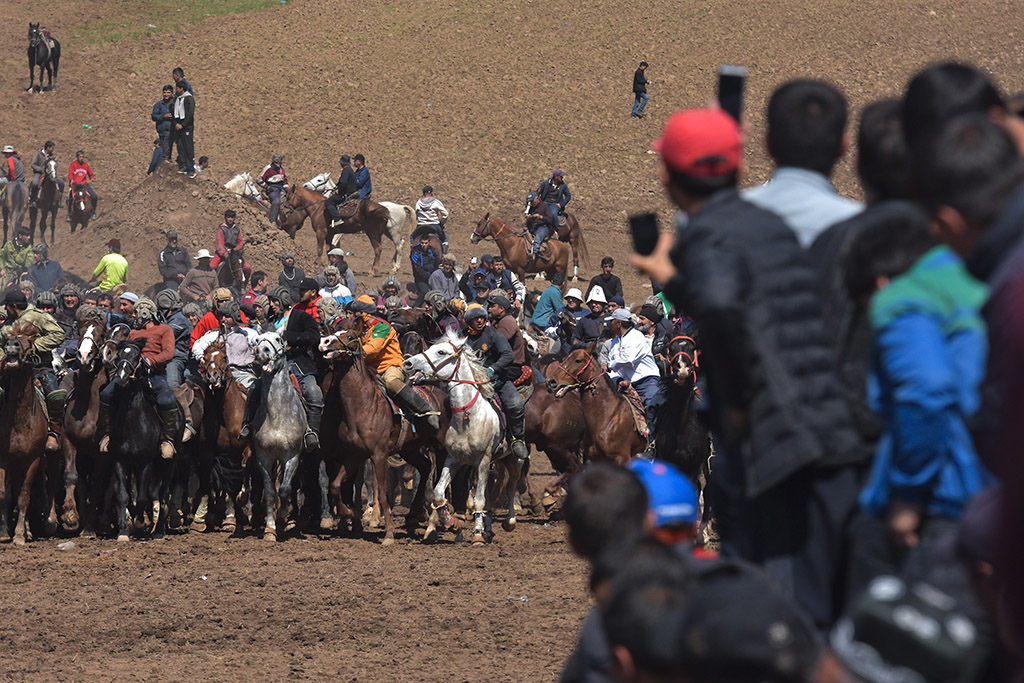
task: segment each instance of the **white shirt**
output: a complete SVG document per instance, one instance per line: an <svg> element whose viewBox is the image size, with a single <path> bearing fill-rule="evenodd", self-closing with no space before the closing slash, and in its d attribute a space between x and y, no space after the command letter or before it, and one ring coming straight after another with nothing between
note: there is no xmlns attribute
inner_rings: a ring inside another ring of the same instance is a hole
<svg viewBox="0 0 1024 683"><path fill-rule="evenodd" d="M237 326L228 332L225 342L229 366L246 366L252 364L255 359L252 349L258 336L257 332L249 328ZM218 328L206 333L195 342L192 349L193 358L202 363L207 347L221 337L221 332ZM239 343L242 339L232 339L241 333L246 341Z"/></svg>
<svg viewBox="0 0 1024 683"><path fill-rule="evenodd" d="M608 353L608 373L612 378L625 380L632 383L651 377L659 378L660 374L656 363L645 335L634 327L630 329L621 337L612 337Z"/></svg>

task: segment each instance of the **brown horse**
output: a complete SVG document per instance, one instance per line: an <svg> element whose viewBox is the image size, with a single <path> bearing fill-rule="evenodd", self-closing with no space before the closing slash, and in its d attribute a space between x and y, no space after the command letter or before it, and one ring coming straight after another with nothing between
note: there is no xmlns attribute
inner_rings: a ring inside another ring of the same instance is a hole
<svg viewBox="0 0 1024 683"><path fill-rule="evenodd" d="M341 516L355 521L360 518L349 506L357 502L340 500L342 483L357 476L368 457L373 465L376 496L379 502L375 508L381 511L385 525L384 546L394 543L394 522L387 490L388 454L397 453L421 472L421 483L411 506L407 526L422 512L426 488L432 480L433 463L422 454L424 447L441 450L450 415L442 392L433 389L428 395L428 400L441 414L441 429L439 434L423 434L424 429L414 432L406 420L393 412L374 371L366 364L362 349L363 319L359 317L342 319L337 331L321 339L320 350L332 366L329 392L325 391L325 403L321 433L321 453L341 458L340 468L330 484L331 496L336 499Z"/></svg>
<svg viewBox="0 0 1024 683"><path fill-rule="evenodd" d="M534 382L534 393L526 403L525 428L525 440L536 449L544 452L553 467L560 475L545 488L543 502L545 506L553 505L562 486L583 465L583 456L587 449L588 434L580 396L576 391L557 398L540 382Z"/></svg>
<svg viewBox="0 0 1024 683"><path fill-rule="evenodd" d="M471 236L471 243L476 244L485 238L494 238L508 268L515 272L520 281L524 283L526 273L544 273L546 279L550 280L554 273L559 272L565 275L567 271L570 248L556 240L546 242L551 249L551 255L546 259L541 254L533 263L528 263L527 240L515 233L502 221L488 213L479 220Z"/></svg>
<svg viewBox="0 0 1024 683"><path fill-rule="evenodd" d="M0 541L10 538L7 514L10 494L16 495L17 517L13 540L14 545L24 545L27 539L27 516L34 480L43 461L45 443L47 436L47 421L44 406L35 389L34 344L41 331L30 323L14 322L5 347L6 356L0 369L5 391L4 404L0 412Z"/></svg>
<svg viewBox="0 0 1024 683"><path fill-rule="evenodd" d="M239 440L246 403L246 395L241 386L231 375L225 342L220 338L209 345L204 352L201 370L207 382L202 424L202 448L199 454L200 488L195 495L209 497L214 489L224 495L224 516L222 529L230 533L236 530L236 501L239 507L243 504L238 499L242 492L243 471L250 454L250 447ZM206 521L204 517L195 519L192 528L198 531L206 530Z"/></svg>
<svg viewBox="0 0 1024 683"><path fill-rule="evenodd" d="M340 225L329 229L328 216L325 212L325 198L319 193L301 187L292 190L282 208L280 218L281 229L287 232L292 239L308 217L316 234L317 242L317 254L321 257L328 240L333 244L336 235L362 232L366 234L374 251L373 274L377 275L382 249L382 238L386 235L394 244L396 249L393 261L392 271L397 271L399 264L399 251L404 238L398 230L389 228L390 213L387 208L371 200L359 200L354 213Z"/></svg>
<svg viewBox="0 0 1024 683"><path fill-rule="evenodd" d="M87 228L92 216L91 201L85 184L74 184L72 191L72 198L70 214L70 223L71 233L75 234L76 228L80 226L82 230Z"/></svg>
<svg viewBox="0 0 1024 683"><path fill-rule="evenodd" d="M592 349L576 349L561 361L547 367L547 387L558 396L563 396L572 389L579 389L582 410L587 430L593 441L595 459L611 460L623 466L636 454L645 450L647 443L637 432L627 399L614 388L611 380L601 369L592 353Z"/></svg>
<svg viewBox="0 0 1024 683"><path fill-rule="evenodd" d="M577 219L573 213L565 212L565 223L560 225L557 232L557 236L559 240L570 244L572 250L573 264L574 268L573 279L578 281L578 273L581 259L585 267L589 267L589 253L580 227Z"/></svg>

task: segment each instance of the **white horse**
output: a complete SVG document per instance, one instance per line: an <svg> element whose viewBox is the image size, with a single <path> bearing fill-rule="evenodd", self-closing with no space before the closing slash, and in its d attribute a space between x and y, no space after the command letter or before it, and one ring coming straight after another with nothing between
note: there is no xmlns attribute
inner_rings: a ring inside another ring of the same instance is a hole
<svg viewBox="0 0 1024 683"><path fill-rule="evenodd" d="M331 173L328 171L315 176L311 179L302 185L303 188L323 194L326 197L331 195L335 186L331 178Z"/></svg>
<svg viewBox="0 0 1024 683"><path fill-rule="evenodd" d="M260 403L251 427L251 442L254 460L264 483L264 498L266 509L264 541L276 541L278 516L283 521L287 519L290 506L292 483L303 447L303 438L307 430L307 423L300 395L292 383L284 353L284 342L277 332L268 332L257 336L254 354L264 373L260 380L251 390L258 392Z"/></svg>
<svg viewBox="0 0 1024 683"><path fill-rule="evenodd" d="M389 234L396 235L401 235L403 240L406 233L406 225L415 226L415 214L412 207L392 202L382 201L380 204L389 210L390 217L387 225Z"/></svg>
<svg viewBox="0 0 1024 683"><path fill-rule="evenodd" d="M259 189L252 179L250 171L237 175L224 184L224 188L236 195L243 198L257 200L261 199L261 194Z"/></svg>
<svg viewBox="0 0 1024 683"><path fill-rule="evenodd" d="M407 376L417 372L440 380L445 384L452 412L452 419L445 437L446 458L437 484L428 494L432 509L423 541L430 541L436 538L438 520L449 526L449 515L445 492L451 480L452 472L465 464L475 468L477 476L474 498L474 521L472 542L479 545L491 539L490 519L484 517L491 507L486 499L489 471L493 458L498 458L507 470L507 516L502 525L506 531L513 531L516 525L515 512L515 494L521 474L521 464L516 457L508 457L508 449L501 450L504 436L498 411L491 402L494 392L486 370L464 338L450 331L446 336L426 350L405 360L403 366Z"/></svg>

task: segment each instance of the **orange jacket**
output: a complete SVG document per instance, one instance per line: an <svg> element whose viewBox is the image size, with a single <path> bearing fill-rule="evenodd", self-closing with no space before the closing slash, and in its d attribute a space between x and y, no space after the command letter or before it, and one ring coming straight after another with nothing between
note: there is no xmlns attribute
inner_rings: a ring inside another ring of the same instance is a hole
<svg viewBox="0 0 1024 683"><path fill-rule="evenodd" d="M376 368L379 374L383 373L389 367L402 365L404 361L396 331L389 323L374 316L365 315L366 324L367 326L361 340L368 365Z"/></svg>

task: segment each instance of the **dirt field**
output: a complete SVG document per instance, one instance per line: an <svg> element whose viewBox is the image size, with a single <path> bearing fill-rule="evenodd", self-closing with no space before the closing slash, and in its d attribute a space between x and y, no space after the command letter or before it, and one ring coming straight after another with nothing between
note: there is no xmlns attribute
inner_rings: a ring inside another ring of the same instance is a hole
<svg viewBox="0 0 1024 683"><path fill-rule="evenodd" d="M336 177L340 153L367 155L377 198L413 204L423 183L431 183L451 211L452 254L463 262L489 248L469 246L471 226L487 210L512 223L527 193L556 166L565 168L592 257L588 279L604 254L619 258L628 301L640 301L650 290L628 267L627 213L658 209L667 227L671 212L656 182L649 146L672 109L709 102L719 62L749 65L749 183L765 179L769 166L762 149L764 105L774 85L798 75L825 78L843 87L855 112L873 98L898 94L910 73L931 60L953 58L983 64L1008 91L1024 90L1023 4L1016 0L803 0L545 4L529 0L367 0L360 4L304 0L182 24L180 9L199 6L195 0L50 1L6 0L0 8L0 144L14 144L27 161L46 138L55 139L62 172L81 147L97 173L101 216L84 235L70 238L61 213L53 257L80 276L90 273L110 236L124 241L133 288L153 282L162 229L176 228L188 249L211 248L222 210L242 205L218 186L237 172L258 170L279 150L294 183L329 169ZM233 679L332 678L346 680L553 680L573 640L575 626L586 609L585 568L566 550L563 525L529 517L512 536L499 531L495 545L483 548L399 544L387 550L370 541L295 539L274 546L215 534L125 545L76 538L76 549L59 552L56 540L0 549L3 670L18 679ZM198 93L195 154L211 156L211 171L194 182L172 173L143 178L155 136L149 112L174 66L182 66ZM294 244L251 211L241 213L250 263L277 276L279 252L290 248L310 274L320 270L308 224ZM28 95L24 46L27 22L42 20L64 44L58 91ZM651 100L645 120L629 118L631 73L642 58L650 62ZM379 284L367 277L371 254L364 236L343 238L362 288ZM836 177L842 192L858 195L847 159ZM401 274L410 275L405 244Z"/></svg>

